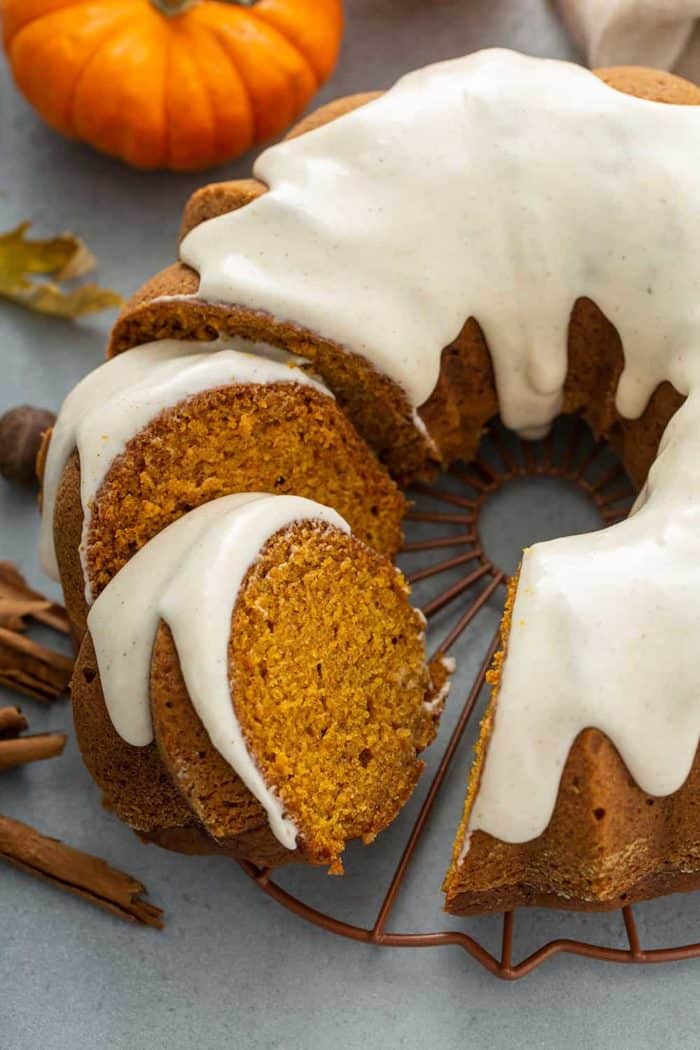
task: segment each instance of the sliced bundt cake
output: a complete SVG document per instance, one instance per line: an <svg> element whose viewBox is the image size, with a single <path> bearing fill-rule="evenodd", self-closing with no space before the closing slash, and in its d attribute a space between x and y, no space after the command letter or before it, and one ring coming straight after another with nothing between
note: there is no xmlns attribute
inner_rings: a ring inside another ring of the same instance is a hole
<svg viewBox="0 0 700 1050"><path fill-rule="evenodd" d="M445 693L445 664L436 660L431 673L424 657L424 618L408 605L406 582L391 563L354 536L336 511L299 497L244 494L216 499L181 517L144 546L107 585L92 606L73 681L73 707L78 739L86 764L103 791L106 805L147 837L170 847L196 851L217 848L264 865L298 859L342 871L340 856L347 842L358 837L369 843L393 819L412 792L423 766L417 754L431 741Z"/></svg>
<svg viewBox="0 0 700 1050"><path fill-rule="evenodd" d="M657 811L661 836L671 834L670 797L680 800L698 743L700 682L683 639L698 610L692 567L700 556L694 515L700 502L694 444L699 428L693 392L700 389L697 244L700 240L695 171L700 155L699 88L663 73L623 69L591 73L575 66L498 52L481 53L411 74L379 99L356 98L319 116L312 130L262 155L254 170L259 180L198 193L186 213L180 265L160 275L131 302L114 330L113 354L155 334L214 335L224 330L272 342L312 360L357 426L400 479L425 474L435 462L471 454L486 420L496 413L526 436L540 436L560 412L582 411L596 433L614 440L635 483L643 485L668 422L663 455L650 474L630 529L526 552L499 692L485 727L479 768L447 886L449 908L462 911L537 899L600 907L660 886L684 886L699 868L700 838L692 822L672 846L636 834ZM590 819L557 821L554 784L579 762L572 781L590 802L594 785L635 776L629 794L610 792L607 806L597 794ZM526 768L549 792L538 819L509 833L490 808L488 822L474 823L493 784L507 814L527 810ZM544 696L575 734L530 730L509 712L538 710ZM661 761L650 746L656 736L676 759L675 775L652 775ZM521 781L508 782L508 747L520 756ZM558 740L557 762L537 750L542 739ZM554 836L527 851L521 840L539 840L550 817ZM629 725L648 729L646 749L629 738ZM668 723L663 733L648 713L654 708ZM684 725L684 744L667 726ZM676 875L658 881L660 864Z"/></svg>
<svg viewBox="0 0 700 1050"><path fill-rule="evenodd" d="M401 541L402 495L353 428L327 389L284 353L241 341L209 345L168 340L142 347L90 373L66 399L50 440L44 470L42 557L47 570L61 577L69 613L79 636L84 629L87 605L142 544L189 509L225 494L255 490L310 496L334 507L349 521L357 536L384 553L393 555Z"/></svg>
<svg viewBox="0 0 700 1050"><path fill-rule="evenodd" d="M595 74L576 66L493 50L412 73L381 97L350 99L304 124L296 138L266 151L255 165L256 178L197 194L186 214L180 264L159 275L129 303L113 332L112 356L151 339L241 337L282 348L310 361L365 439L398 479L411 479L474 450L484 424L494 413L527 437L541 436L560 412L582 412L598 436L610 436L642 492L629 522L602 533L536 546L526 552L505 622L505 649L492 675L495 689L446 886L448 907L458 913L537 902L596 908L700 883L700 833L694 813L696 752L700 730L700 677L692 643L700 621L700 311L700 205L697 190L700 88L666 74L622 69ZM163 608L154 650L172 674L160 692L160 665L151 667L150 715L164 763L152 779L169 790L175 777L191 823L174 811L156 828L138 808L145 804L121 765L103 780L141 829L168 838L205 835L239 850L243 841L222 810L207 808L217 758L202 745L197 772L180 750L183 688L212 740L178 632ZM304 770L296 765L292 786L284 780L295 750L266 737L269 712L254 718L247 707L238 714L271 795L252 793L281 838L288 810L297 832L294 843L310 860L334 865L347 837L374 834L369 796L354 800L364 817L313 820ZM250 651L277 669L273 634L280 606L259 603L276 614L258 627L266 641L256 648L252 631L241 630ZM82 680L99 695L79 706L84 716L100 709L99 682L86 638ZM361 664L353 638L375 637L356 621L345 648ZM403 798L411 775L402 765L392 795ZM322 806L328 783L325 768L314 767ZM290 673L313 679L313 667L290 660ZM280 677L279 700L294 704L295 691ZM392 682L372 660L362 671ZM352 731L350 762L361 762ZM288 731L316 731L301 720ZM333 637L341 631L332 601ZM263 833L247 824L240 835Z"/></svg>

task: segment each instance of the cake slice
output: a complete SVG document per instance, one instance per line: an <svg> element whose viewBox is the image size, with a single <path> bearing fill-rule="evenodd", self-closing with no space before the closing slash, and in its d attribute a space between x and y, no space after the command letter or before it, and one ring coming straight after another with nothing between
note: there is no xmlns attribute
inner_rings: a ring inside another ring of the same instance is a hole
<svg viewBox="0 0 700 1050"><path fill-rule="evenodd" d="M220 498L188 513L147 543L108 584L92 606L73 681L73 706L78 741L87 766L104 793L105 804L148 839L188 851L215 849L265 865L299 859L341 872L344 845L355 838L370 843L396 816L413 791L423 765L418 754L431 741L446 692L446 663L438 659L429 667L424 652L424 619L408 604L408 589L398 569L353 535L339 513L300 497L247 494Z"/></svg>

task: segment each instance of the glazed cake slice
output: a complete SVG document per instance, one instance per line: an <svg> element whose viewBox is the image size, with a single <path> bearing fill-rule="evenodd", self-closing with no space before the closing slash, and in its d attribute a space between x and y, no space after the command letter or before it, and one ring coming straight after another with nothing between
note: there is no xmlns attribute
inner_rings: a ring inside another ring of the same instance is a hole
<svg viewBox="0 0 700 1050"><path fill-rule="evenodd" d="M91 373L66 399L50 440L44 470L42 540L42 559L48 572L61 578L69 614L79 637L84 630L87 607L125 562L153 536L190 509L222 495L256 490L304 495L336 507L361 538L385 554L394 554L401 541L402 495L339 408L327 389L289 356L268 347L236 340L214 345L165 341L141 347Z"/></svg>
<svg viewBox="0 0 700 1050"><path fill-rule="evenodd" d="M336 511L299 497L247 494L221 498L194 510L164 530L130 560L94 602L74 674L73 701L76 730L85 762L104 794L105 804L150 840L188 851L218 850L265 865L299 859L342 872L342 850L353 838L371 842L395 817L413 791L423 765L417 755L431 741L446 692L446 663L426 664L422 616L408 605L408 589L398 569L354 536Z"/></svg>

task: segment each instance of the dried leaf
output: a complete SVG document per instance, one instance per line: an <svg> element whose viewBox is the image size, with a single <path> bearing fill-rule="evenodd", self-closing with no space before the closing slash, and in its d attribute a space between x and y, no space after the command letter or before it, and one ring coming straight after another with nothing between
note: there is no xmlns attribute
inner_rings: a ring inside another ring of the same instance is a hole
<svg viewBox="0 0 700 1050"><path fill-rule="evenodd" d="M12 230L0 235L0 294L35 311L63 318L73 318L89 313L120 306L124 300L116 293L91 283L68 291L53 281L31 281L30 274L53 275L59 282L82 276L94 268L96 260L81 239L69 233L46 239L28 239L25 235L31 223L24 221Z"/></svg>
<svg viewBox="0 0 700 1050"><path fill-rule="evenodd" d="M70 629L68 618L64 608L28 586L24 577L10 561L0 561L0 626L15 631L23 630L26 625L24 621L26 617L30 617L64 634L68 634Z"/></svg>
<svg viewBox="0 0 700 1050"><path fill-rule="evenodd" d="M55 272L55 278L59 281L67 281L82 277L94 270L97 264L96 258L81 238L70 234L66 234L62 237L73 241L73 254L60 269Z"/></svg>
<svg viewBox="0 0 700 1050"><path fill-rule="evenodd" d="M122 306L123 299L118 294L94 284L84 285L69 291L62 290L58 285L50 282L32 285L29 290L21 295L10 295L14 300L35 311L64 319L71 319L91 313Z"/></svg>
<svg viewBox="0 0 700 1050"><path fill-rule="evenodd" d="M18 708L14 707L0 708L0 772L33 762L48 759L60 755L64 749L67 738L63 733L49 733L20 736L28 727L27 721Z"/></svg>

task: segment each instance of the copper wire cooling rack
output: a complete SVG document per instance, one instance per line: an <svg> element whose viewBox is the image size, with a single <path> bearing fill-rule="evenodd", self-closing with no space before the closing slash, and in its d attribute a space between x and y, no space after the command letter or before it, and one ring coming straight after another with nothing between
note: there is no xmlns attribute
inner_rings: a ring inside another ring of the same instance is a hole
<svg viewBox="0 0 700 1050"><path fill-rule="evenodd" d="M627 516L635 494L622 466L604 442L594 442L586 425L577 417L561 418L544 442L525 443L496 423L490 428L473 463L453 469L435 485L417 484L410 494L417 507L408 514L402 565L410 564L410 556L429 551L434 562L406 576L412 584L458 569L465 573L422 606L427 620L448 608L454 622L435 649L448 654L491 600L501 600L508 575L489 558L482 543L480 520L484 506L500 488L517 479L538 476L568 482L586 496L596 508L603 525L611 525ZM498 640L497 632L490 642L412 828L372 927L354 925L315 909L277 884L270 869L259 869L245 861L240 865L265 893L302 918L336 935L382 947L416 948L458 946L494 975L510 981L525 976L556 954L566 953L611 962L633 964L670 962L700 956L700 943L643 950L632 907L620 908L628 948L618 948L570 938L549 940L517 964L512 960L516 911L502 913L501 956L494 955L466 931L450 929L428 933L396 932L387 928L391 913L462 738L475 711ZM428 523L431 536L411 541L412 523ZM445 510L421 509L435 503ZM445 859L449 856L450 843L445 843ZM599 916L587 914L592 925ZM452 549L458 553L444 557Z"/></svg>

